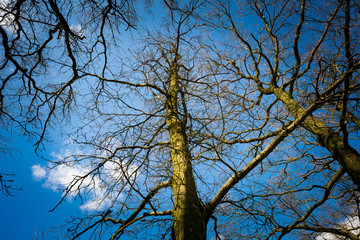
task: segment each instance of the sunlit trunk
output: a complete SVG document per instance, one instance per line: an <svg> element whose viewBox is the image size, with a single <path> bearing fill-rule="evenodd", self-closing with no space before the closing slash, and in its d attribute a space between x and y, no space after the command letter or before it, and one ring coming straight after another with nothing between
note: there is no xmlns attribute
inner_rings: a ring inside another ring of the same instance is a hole
<svg viewBox="0 0 360 240"><path fill-rule="evenodd" d="M350 176L354 184L360 189L360 157L358 153L352 147L345 144L342 139L332 128L328 127L325 123L311 115L303 121L302 126L313 134L317 137L319 143L330 151L332 155L340 164ZM304 109L282 89L275 89L274 93L284 104L288 110L292 113L294 117L301 115Z"/></svg>
<svg viewBox="0 0 360 240"><path fill-rule="evenodd" d="M172 234L172 238L178 240L197 240L206 239L206 228L207 222L204 218L204 207L198 196L192 168L192 161L190 152L188 148L188 142L185 130L185 124L179 117L177 99L179 89L178 88L178 78L176 72L173 72L173 74L170 78L170 89L168 98L166 102L166 121L169 131L171 147L171 159L173 168L172 185L174 196L174 207L172 211L174 220Z"/></svg>

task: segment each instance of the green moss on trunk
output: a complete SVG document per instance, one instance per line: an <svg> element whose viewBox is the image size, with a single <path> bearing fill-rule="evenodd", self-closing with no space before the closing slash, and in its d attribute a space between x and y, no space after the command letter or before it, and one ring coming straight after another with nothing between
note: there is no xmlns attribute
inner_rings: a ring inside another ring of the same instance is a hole
<svg viewBox="0 0 360 240"><path fill-rule="evenodd" d="M360 189L360 157L358 153L349 145L345 144L341 136L335 132L332 128L328 127L325 123L311 115L303 121L301 125L317 137L318 141L321 145L329 150L332 155L339 163L345 170L350 176L354 184ZM277 87L274 91L275 95L281 100L286 107L292 114L295 118L303 113L305 110L293 99L283 90Z"/></svg>
<svg viewBox="0 0 360 240"><path fill-rule="evenodd" d="M192 167L192 160L188 145L188 141L185 129L185 125L179 117L178 110L178 104L177 100L178 94L178 78L175 71L169 79L170 81L170 89L168 98L166 104L166 121L169 131L171 147L171 159L173 168L172 185L174 196L174 207L172 211L174 221L173 225L172 238L178 240L197 240L206 239L206 230L207 220L204 220L204 207L198 196Z"/></svg>

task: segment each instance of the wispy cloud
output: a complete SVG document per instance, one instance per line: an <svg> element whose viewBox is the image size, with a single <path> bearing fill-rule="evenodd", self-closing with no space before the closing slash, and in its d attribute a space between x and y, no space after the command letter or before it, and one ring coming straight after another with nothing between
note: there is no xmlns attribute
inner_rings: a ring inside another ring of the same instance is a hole
<svg viewBox="0 0 360 240"><path fill-rule="evenodd" d="M36 181L40 181L46 177L46 170L42 167L40 166L42 165L36 164L38 165L34 165L31 167L32 173L33 176Z"/></svg>
<svg viewBox="0 0 360 240"><path fill-rule="evenodd" d="M79 25L71 25L70 28L71 31L79 36L83 37L84 35L84 31L81 25L77 24Z"/></svg>
<svg viewBox="0 0 360 240"><path fill-rule="evenodd" d="M360 220L358 216L353 216L355 217L347 217L343 222L339 223L337 228L341 229L348 230L353 234L359 236L360 234ZM321 233L320 235L316 237L316 240L340 240L344 238L331 233ZM354 229L356 230L351 230Z"/></svg>
<svg viewBox="0 0 360 240"><path fill-rule="evenodd" d="M112 204L113 199L109 196L107 183L114 182L123 182L124 177L119 164L114 162L107 162L103 167L101 176L91 176L84 178L91 170L91 166L82 161L83 165L77 164L70 164L63 160L66 159L70 159L73 154L82 155L84 154L78 149L63 149L58 152L51 153L51 155L55 161L65 163L54 165L50 163L46 166L42 166L38 164L32 166L31 168L34 179L37 181L44 180L43 187L56 191L63 191L71 184L73 184L72 191L67 194L67 198L70 202L79 192L86 195L87 200L84 204L80 206L80 209L84 211L102 210ZM135 171L135 166L130 166L125 172L129 175ZM82 181L74 182L74 178L82 178Z"/></svg>
<svg viewBox="0 0 360 240"><path fill-rule="evenodd" d="M86 171L78 166L59 165L55 167L47 170L46 179L44 186L51 189L55 191L65 189L72 181L75 177L84 175Z"/></svg>
<svg viewBox="0 0 360 240"><path fill-rule="evenodd" d="M9 0L0 0L0 26L2 26L8 31L13 33L17 30L16 25L14 21L15 18L13 14L9 12L10 8L10 4Z"/></svg>

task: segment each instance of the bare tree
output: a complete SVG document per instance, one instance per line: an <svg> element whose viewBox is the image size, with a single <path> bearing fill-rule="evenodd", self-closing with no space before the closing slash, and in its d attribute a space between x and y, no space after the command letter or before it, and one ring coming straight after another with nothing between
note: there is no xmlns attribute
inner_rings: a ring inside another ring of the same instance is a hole
<svg viewBox="0 0 360 240"><path fill-rule="evenodd" d="M57 126L64 116L71 116L71 123L75 130L68 135L82 148L81 152L54 162L50 167L63 166L82 168L64 191L64 197L54 209L68 196L75 195L86 201L90 194L92 199L82 217L70 220L64 232L67 238L119 239L122 235L128 238L193 239L222 238L255 239L278 239L300 235L315 238L326 232L350 239L358 239L357 226L344 226L344 219L359 215L360 157L357 149L359 125L358 40L359 4L348 1L330 1L325 4L304 1L246 1L238 4L232 1L199 1L163 1L160 7L165 13L155 27L141 28L132 37L140 39L132 42L128 52L121 49L121 24L134 29L136 18L134 1L102 1L50 2L16 1L1 8L3 19L1 29L3 53L1 96L1 115L20 125L27 134L35 134L36 147L40 146L50 125ZM79 13L87 14L84 19L74 17Z"/></svg>
<svg viewBox="0 0 360 240"><path fill-rule="evenodd" d="M359 239L354 233L358 226L339 227L339 223L347 216L359 214L357 192L359 185L360 156L358 152L358 128L359 78L358 46L359 40L357 35L359 20L357 2L343 1L331 1L321 5L306 1L247 1L237 8L231 1L214 1L211 15L217 19L208 21L214 29L221 29L229 34L223 45L219 44L212 47L217 56L214 61L229 74L234 81L245 82L254 87L253 101L261 105L271 102L268 109L269 117L277 120L285 127L308 111L307 115L300 123L302 134L296 133L294 140L286 147L295 153L283 153L280 157L281 161L270 161L268 172L277 165L280 172L273 181L251 195L250 202L259 201L262 211L251 206L243 216L252 225L269 227L269 233L261 232L253 232L252 238L281 238L296 230L303 229L301 235L323 232L335 233L350 239ZM258 20L255 25L249 27L244 24L253 17ZM237 209L244 208L242 200L232 203ZM343 186L345 179L344 172L356 187L348 183ZM305 151L296 147L299 143L303 146L308 146ZM224 142L238 142L223 137ZM273 126L264 124L261 131ZM245 231L239 235L245 237L249 231ZM328 153L322 151L319 147L325 148ZM252 188L258 189L256 182Z"/></svg>
<svg viewBox="0 0 360 240"><path fill-rule="evenodd" d="M18 133L27 135L35 142L36 150L41 146L47 129L52 122L66 115L74 98L74 90L84 75L79 71L86 68L91 62L95 61L102 55L107 55L106 42L119 33L121 24L128 28L135 28L137 18L132 1L104 1L100 2L92 1L32 1L20 0L18 1L1 1L0 6L1 63L0 68L1 73L0 98L0 122L2 129L14 128ZM2 189L9 189L8 180L14 181L4 177L12 175L4 172L1 184ZM96 33L91 38L85 39L84 31ZM1 136L1 141L9 142L4 131ZM7 145L1 145L0 149L5 152L9 150ZM105 29L110 29L110 37L105 35ZM55 69L62 69L58 72L52 70ZM105 63L103 69L107 68Z"/></svg>

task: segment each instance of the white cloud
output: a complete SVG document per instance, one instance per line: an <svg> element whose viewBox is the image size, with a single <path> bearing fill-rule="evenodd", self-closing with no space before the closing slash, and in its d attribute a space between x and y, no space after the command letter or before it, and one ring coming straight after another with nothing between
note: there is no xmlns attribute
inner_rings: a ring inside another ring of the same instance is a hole
<svg viewBox="0 0 360 240"><path fill-rule="evenodd" d="M9 4L9 0L0 0L0 6L3 7L8 5Z"/></svg>
<svg viewBox="0 0 360 240"><path fill-rule="evenodd" d="M48 169L47 177L44 186L45 186L55 191L65 189L72 181L75 177L79 176L83 176L85 173L84 169L78 166L70 166L72 167L65 165L59 165L49 170Z"/></svg>
<svg viewBox="0 0 360 240"><path fill-rule="evenodd" d="M356 235L359 236L360 234L360 228L359 230L360 225L360 221L358 216L353 216L355 217L348 217L338 225L338 229L339 228L347 230L350 230L351 233ZM344 239L344 238L331 233L321 233L320 235L316 237L316 240L340 240ZM352 229L357 229L355 230L351 230Z"/></svg>
<svg viewBox="0 0 360 240"><path fill-rule="evenodd" d="M39 181L45 178L46 176L46 170L38 164L39 165L34 165L31 167L32 173L33 176L35 180Z"/></svg>
<svg viewBox="0 0 360 240"><path fill-rule="evenodd" d="M14 15L9 13L8 11L10 8L10 4L9 0L0 0L0 26L3 26L7 31L12 32L14 33L16 30L16 26L14 20Z"/></svg>
<svg viewBox="0 0 360 240"><path fill-rule="evenodd" d="M54 191L62 191L66 189L73 181L77 177L83 177L89 172L88 168L77 165L71 166L63 164L54 167L46 166L48 167L43 167L39 165L34 165L31 167L35 180L41 180L45 179L43 187L50 189ZM110 204L110 200L106 196L106 188L103 187L99 178L94 176L93 178L86 178L82 181L76 182L67 196L67 200L71 201L77 193L78 189L82 194L86 193L88 200L82 205L80 207L81 210L101 210ZM58 153L56 156L60 156Z"/></svg>
<svg viewBox="0 0 360 240"><path fill-rule="evenodd" d="M328 233L324 233L320 234L320 235L316 237L316 240L339 240L339 238L337 238L334 234Z"/></svg>
<svg viewBox="0 0 360 240"><path fill-rule="evenodd" d="M82 27L80 26L82 25L77 24L79 25L72 25L70 26L70 30L74 33L82 37L84 36L84 31Z"/></svg>
<svg viewBox="0 0 360 240"><path fill-rule="evenodd" d="M97 195L97 197L94 197L89 200L84 204L80 206L80 209L84 211L105 210L104 209L109 206L110 206L112 201L111 200L109 197L101 198L100 196L102 195L103 197L103 194L99 194L101 195Z"/></svg>
<svg viewBox="0 0 360 240"><path fill-rule="evenodd" d="M91 171L92 167L83 161L81 165L60 164L54 165L51 163L47 166L34 165L31 167L35 180L44 180L43 187L56 191L64 191L70 184L74 184L72 187L72 192L68 193L67 199L71 201L76 194L80 193L86 196L87 201L82 205L79 208L84 211L103 210L110 205L111 205L113 200L111 194L107 191L109 182L119 184L126 182L121 170L121 165L115 162L106 162L103 167L101 175L97 176L89 176L81 181L73 182L74 178L79 178L83 177ZM63 159L70 160L73 154L78 154L83 155L84 153L77 149L69 150L71 149L62 149L57 153L52 151L51 155L54 159L55 162L67 162ZM133 164L126 171L128 175L133 174L136 168ZM118 192L114 196L119 197Z"/></svg>

